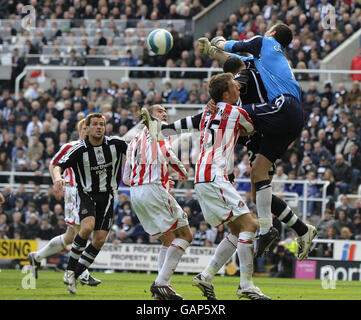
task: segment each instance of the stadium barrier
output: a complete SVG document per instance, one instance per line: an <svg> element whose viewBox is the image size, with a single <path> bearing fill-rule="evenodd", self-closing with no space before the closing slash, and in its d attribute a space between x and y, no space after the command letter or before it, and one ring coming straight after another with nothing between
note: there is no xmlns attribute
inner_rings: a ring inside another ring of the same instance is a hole
<svg viewBox="0 0 361 320"><path fill-rule="evenodd" d="M37 70L41 72L40 78L45 79L46 71L58 71L62 72L67 71L84 71L84 77L89 79L88 73L91 71L105 71L110 79L111 73L116 72L115 78L119 81L129 81L131 72L142 72L140 71L148 72L164 72L165 74L162 80L164 82L169 81L171 72L189 72L206 73L207 75L206 79L210 79L213 73L223 72L221 68L200 68L158 67L136 67L114 66L109 67L103 66L52 66L36 65L34 66L26 66L21 74L18 75L15 82L15 96L18 100L21 79L25 77L30 71ZM332 83L332 75L339 74L361 74L361 70L333 70L329 69L325 70L315 69L291 69L296 74L300 73L315 74L327 74L327 81ZM70 78L68 73L65 78ZM58 79L60 77L53 77Z"/></svg>
<svg viewBox="0 0 361 320"><path fill-rule="evenodd" d="M331 243L333 246L333 256L328 258L316 257L312 257L303 261L296 261L295 268L295 278L300 279L321 279L323 285L333 285L337 280L350 281L354 280L361 281L361 243L358 241L319 239L315 239L313 247L318 243ZM115 271L143 271L149 273L158 271L157 263L160 245L133 244L114 244L106 243L92 265L92 269ZM28 253L39 249L49 242L45 241L0 239L0 266L11 267L18 267L25 264L25 260ZM201 272L207 265L217 248L209 247L196 247L192 246L187 249L186 253L182 258L177 268L177 272L187 274L192 274ZM217 273L220 275L234 275L238 269L236 254L234 254L231 260ZM42 267L50 268L58 266L59 259L55 256L42 260ZM325 284L324 281L330 281Z"/></svg>
<svg viewBox="0 0 361 320"><path fill-rule="evenodd" d="M307 207L310 202L320 203L321 207L321 216L323 216L328 201L326 193L329 182L320 180L315 181L301 180L277 180L276 183L285 184L290 184L288 183L303 185L303 195L287 192L277 193L277 195L285 199L285 200L295 211L297 213L301 212L300 216L302 216L303 221L307 221ZM50 173L42 173L41 175L35 176L33 172L3 171L5 172L0 172L0 177L4 176L9 179L7 183L0 183L0 187L2 190L5 186L9 186L16 191L22 183L15 183L15 177L43 177L48 178L50 182ZM307 194L308 186L314 184L319 185L321 192L321 197L309 197ZM176 197L183 197L185 194L187 189L177 189L173 189ZM26 192L32 192L34 189L34 184L24 184ZM122 193L124 192L129 194L129 188L121 185L118 189L118 193ZM40 187L42 192L48 192L49 184L41 184ZM250 179L242 178L240 179L235 179L235 183L242 182L249 183ZM239 191L243 197L246 191ZM189 178L189 181L193 181L195 178ZM196 192L192 189L193 196Z"/></svg>

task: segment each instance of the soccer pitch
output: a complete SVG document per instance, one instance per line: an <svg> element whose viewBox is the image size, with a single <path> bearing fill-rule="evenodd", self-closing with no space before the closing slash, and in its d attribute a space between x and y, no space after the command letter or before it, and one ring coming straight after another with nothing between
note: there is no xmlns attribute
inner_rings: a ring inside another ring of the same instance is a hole
<svg viewBox="0 0 361 320"><path fill-rule="evenodd" d="M149 288L157 274L133 273L117 273L107 274L99 272L91 273L103 282L97 287L89 287L78 284L77 295L70 295L62 281L63 273L52 271L39 271L39 278L35 284L35 289L26 289L22 287L31 287L31 280L24 278L27 274L22 273L21 270L8 270L2 269L0 273L0 300L7 300L152 300ZM323 289L321 280L284 279L266 278L254 278L254 282L263 292L274 300L361 300L360 281L336 281L336 289ZM216 297L220 300L238 300L236 293L239 282L239 276L227 277L217 276L214 280ZM177 274L172 277L172 284L175 289L186 300L206 300L201 294L198 288L191 286L192 275L186 276Z"/></svg>

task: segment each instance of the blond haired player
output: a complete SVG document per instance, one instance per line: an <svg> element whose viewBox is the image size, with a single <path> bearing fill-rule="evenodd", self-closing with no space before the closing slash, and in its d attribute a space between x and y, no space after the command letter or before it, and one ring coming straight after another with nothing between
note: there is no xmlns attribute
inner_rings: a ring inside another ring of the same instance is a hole
<svg viewBox="0 0 361 320"><path fill-rule="evenodd" d="M48 242L44 247L37 251L28 254L28 258L31 264L35 269L35 276L37 279L37 273L41 260L66 249L67 246L73 242L75 236L79 231L80 220L79 219L79 203L80 201L77 190L77 186L72 168L68 168L64 172L63 176L66 182L64 197L65 220L68 226L66 232L63 234L55 237ZM57 153L53 157L49 166L49 171L54 183L54 176L53 171L56 164L67 152L74 145L81 140L84 140L87 134L87 128L85 124L85 118L84 120L79 121L77 127L79 135L79 140L70 142L63 145ZM79 278L81 283L91 286L96 286L101 283L101 281L92 277L86 269ZM63 195L59 193L55 195L60 198ZM64 278L64 282L67 283L67 279Z"/></svg>

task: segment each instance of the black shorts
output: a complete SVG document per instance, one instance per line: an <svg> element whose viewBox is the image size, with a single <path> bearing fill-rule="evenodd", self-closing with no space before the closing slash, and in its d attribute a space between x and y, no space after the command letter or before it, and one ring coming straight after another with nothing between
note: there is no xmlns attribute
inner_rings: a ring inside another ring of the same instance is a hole
<svg viewBox="0 0 361 320"><path fill-rule="evenodd" d="M255 130L261 135L261 139L258 153L260 153L273 163L278 159L281 158L288 147L300 134L304 124L303 109L297 99L289 95L282 95L270 103L258 104L250 104L241 107L247 111L255 126Z"/></svg>
<svg viewBox="0 0 361 320"><path fill-rule="evenodd" d="M250 166L252 167L256 158L256 156L259 152L261 144L262 136L260 133L257 132L251 136L244 137L240 137L239 142L240 143L246 146L249 159ZM273 163L268 173L269 176L274 176L276 167L275 163Z"/></svg>
<svg viewBox="0 0 361 320"><path fill-rule="evenodd" d="M104 230L109 231L112 226L113 222L113 217L114 197L113 193L106 192L96 193L85 193L79 192L80 199L80 203L79 214L80 222L85 218L91 216L95 217L95 225L94 230Z"/></svg>

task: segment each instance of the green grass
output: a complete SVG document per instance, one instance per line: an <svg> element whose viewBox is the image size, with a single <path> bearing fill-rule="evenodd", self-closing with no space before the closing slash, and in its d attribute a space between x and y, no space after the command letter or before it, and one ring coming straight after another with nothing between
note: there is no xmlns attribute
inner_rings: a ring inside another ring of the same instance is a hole
<svg viewBox="0 0 361 320"><path fill-rule="evenodd" d="M0 273L0 300L63 300L67 299L78 300L151 300L149 286L155 278L156 274L132 273L116 273L110 274L100 273L93 273L95 277L103 281L97 288L79 285L77 295L70 295L62 281L63 273L52 271L39 271L39 278L36 282L36 289L23 289L22 284L24 275L20 271L2 269ZM336 289L326 290L322 288L320 280L285 279L264 278L254 278L254 282L266 294L271 296L273 300L361 300L360 281L336 281ZM214 281L216 295L221 300L238 300L235 294L239 281L239 276L225 277L217 276ZM185 300L206 300L201 295L199 289L191 286L192 275L185 276L176 274L172 278L172 283L177 292L181 294Z"/></svg>

